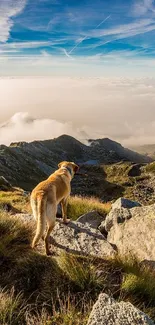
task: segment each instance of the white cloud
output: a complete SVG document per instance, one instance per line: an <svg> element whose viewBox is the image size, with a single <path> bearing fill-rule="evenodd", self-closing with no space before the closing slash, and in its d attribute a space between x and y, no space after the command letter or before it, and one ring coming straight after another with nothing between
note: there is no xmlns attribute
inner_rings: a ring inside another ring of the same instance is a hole
<svg viewBox="0 0 155 325"><path fill-rule="evenodd" d="M80 131L74 127L73 126L71 122L65 122L65 123L48 118L36 119L30 116L28 113L24 112L18 112L13 115L7 123L7 124L0 128L0 131L1 143L9 145L11 142L22 141L29 141L47 139L59 136L61 134L69 133L76 137L80 138Z"/></svg>
<svg viewBox="0 0 155 325"><path fill-rule="evenodd" d="M3 44L0 45L0 49L4 50L15 49L19 50L22 49L37 48L41 47L48 46L52 45L52 42L50 41L30 41L24 42L24 41L22 42L14 42Z"/></svg>
<svg viewBox="0 0 155 325"><path fill-rule="evenodd" d="M64 133L69 134L81 140L85 137L90 138L95 138L108 137L118 141L127 146L138 144L151 143L155 143L155 95L155 79L151 78L141 78L137 79L123 78L67 78L30 78L0 79L0 94L2 111L1 114L1 124L6 124L5 121L9 121L6 126L0 129L0 138L1 143L8 144L13 141L31 141L35 139L46 139L56 137Z"/></svg>
<svg viewBox="0 0 155 325"><path fill-rule="evenodd" d="M154 5L154 0L137 0L139 1L135 1L135 2L132 9L132 13L136 16L142 16L147 14L150 13L154 12L155 9L153 3Z"/></svg>
<svg viewBox="0 0 155 325"><path fill-rule="evenodd" d="M115 39L128 37L132 36L145 33L149 31L155 30L155 21L152 19L142 19L142 20L132 23L125 24L117 26L112 28L106 29L93 30L87 35L94 37L113 36L114 36L117 38Z"/></svg>
<svg viewBox="0 0 155 325"><path fill-rule="evenodd" d="M12 18L16 16L22 12L26 4L27 0L1 0L0 3L0 42L6 42L8 39L9 38L11 29L14 23Z"/></svg>

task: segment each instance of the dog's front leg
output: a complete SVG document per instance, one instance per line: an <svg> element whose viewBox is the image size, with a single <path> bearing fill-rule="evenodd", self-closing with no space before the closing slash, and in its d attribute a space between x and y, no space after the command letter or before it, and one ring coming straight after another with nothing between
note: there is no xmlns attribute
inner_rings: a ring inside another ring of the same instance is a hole
<svg viewBox="0 0 155 325"><path fill-rule="evenodd" d="M67 198L65 198L61 201L62 215L63 222L67 224L67 223L71 220L67 218Z"/></svg>

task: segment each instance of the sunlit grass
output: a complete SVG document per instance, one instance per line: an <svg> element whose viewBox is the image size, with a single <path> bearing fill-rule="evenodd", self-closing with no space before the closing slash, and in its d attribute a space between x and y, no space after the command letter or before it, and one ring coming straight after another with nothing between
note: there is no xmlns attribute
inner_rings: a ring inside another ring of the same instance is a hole
<svg viewBox="0 0 155 325"><path fill-rule="evenodd" d="M69 198L68 207L68 216L73 220L75 220L82 215L89 212L93 210L97 211L98 213L104 217L110 210L111 206L111 203L102 203L99 199L95 198L89 198L78 196L72 196Z"/></svg>

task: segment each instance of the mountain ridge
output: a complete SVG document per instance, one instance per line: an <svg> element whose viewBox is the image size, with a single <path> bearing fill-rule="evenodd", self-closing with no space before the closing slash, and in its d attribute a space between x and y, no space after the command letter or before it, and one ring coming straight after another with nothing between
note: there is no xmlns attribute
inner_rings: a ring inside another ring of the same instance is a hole
<svg viewBox="0 0 155 325"><path fill-rule="evenodd" d="M65 160L75 161L80 164L97 164L95 165L116 163L122 161L129 161L135 163L144 163L151 162L152 159L125 148L120 144L107 138L104 139L88 140L89 145L83 144L78 140L68 135L61 135L60 137L49 140L34 141L28 143L24 141L22 142L14 142L9 145L11 146L0 145L0 166L1 176L3 176L15 186L18 186L30 191L35 184L44 179L54 171L60 161Z"/></svg>

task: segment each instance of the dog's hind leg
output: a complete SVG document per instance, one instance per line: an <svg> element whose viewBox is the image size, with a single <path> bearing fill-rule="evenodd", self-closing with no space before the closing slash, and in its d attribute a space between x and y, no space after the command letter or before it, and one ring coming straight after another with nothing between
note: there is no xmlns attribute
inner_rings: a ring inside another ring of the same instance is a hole
<svg viewBox="0 0 155 325"><path fill-rule="evenodd" d="M49 248L49 242L50 234L52 231L55 225L56 219L57 206L55 202L55 204L48 203L47 206L46 211L46 215L48 227L46 236L45 237L45 246L46 254L48 255L52 255L52 253Z"/></svg>

